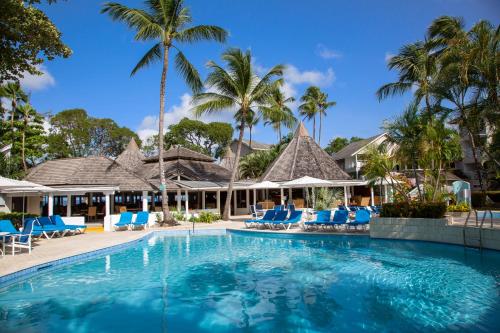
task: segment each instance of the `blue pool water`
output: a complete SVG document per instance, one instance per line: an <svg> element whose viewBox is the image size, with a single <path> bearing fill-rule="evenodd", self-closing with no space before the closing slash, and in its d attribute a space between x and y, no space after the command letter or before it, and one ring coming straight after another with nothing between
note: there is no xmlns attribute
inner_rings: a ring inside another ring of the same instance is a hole
<svg viewBox="0 0 500 333"><path fill-rule="evenodd" d="M500 327L500 252L467 250L457 246L419 242L373 240L363 236L305 236L230 233L217 236L155 236L121 252L40 274L22 282L0 289L0 332L188 332L415 332L420 331L497 332Z"/></svg>

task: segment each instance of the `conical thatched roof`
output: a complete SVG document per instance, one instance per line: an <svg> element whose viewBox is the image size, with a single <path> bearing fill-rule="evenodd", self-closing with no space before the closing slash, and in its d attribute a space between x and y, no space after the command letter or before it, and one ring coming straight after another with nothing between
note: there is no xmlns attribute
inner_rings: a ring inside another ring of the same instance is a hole
<svg viewBox="0 0 500 333"><path fill-rule="evenodd" d="M163 157L164 161L177 160L190 160L195 161L214 162L215 160L211 157L201 153L192 150L179 145L172 147L168 150L163 152ZM154 156L146 159L147 162L156 162L160 159L158 156Z"/></svg>
<svg viewBox="0 0 500 333"><path fill-rule="evenodd" d="M117 162L124 167L133 170L142 165L145 158L133 137L131 139L126 149L116 158L116 162Z"/></svg>
<svg viewBox="0 0 500 333"><path fill-rule="evenodd" d="M352 178L340 168L332 157L327 153L311 138L302 122L301 122L298 127L293 138L289 144L268 168L262 177L261 181L287 181L306 176L327 180L347 180Z"/></svg>

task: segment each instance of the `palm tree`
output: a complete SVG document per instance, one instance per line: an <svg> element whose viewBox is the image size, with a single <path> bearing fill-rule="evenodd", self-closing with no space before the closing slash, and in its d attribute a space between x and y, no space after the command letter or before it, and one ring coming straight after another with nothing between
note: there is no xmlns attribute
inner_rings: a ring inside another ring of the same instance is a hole
<svg viewBox="0 0 500 333"><path fill-rule="evenodd" d="M261 111L265 120L264 125L271 125L278 134L278 142L281 142L282 136L281 127L284 126L289 129L295 126L297 120L292 111L287 105L287 103L290 103L296 100L292 97L285 98L285 96L279 88L275 88L272 92L271 96L268 101L268 105L262 106Z"/></svg>
<svg viewBox="0 0 500 333"><path fill-rule="evenodd" d="M317 93L319 89L318 90L314 89L317 87L309 87L301 98L302 103L299 107L299 115L303 116L306 120L313 120L313 140L316 140L316 116L319 112L318 106L315 102Z"/></svg>
<svg viewBox="0 0 500 333"><path fill-rule="evenodd" d="M19 82L10 82L1 87L1 96L7 98L11 100L11 109L10 113L11 113L10 119L11 131L15 130L14 129L14 125L15 115L17 111L17 107L19 103L26 102L28 101L28 97L21 87Z"/></svg>
<svg viewBox="0 0 500 333"><path fill-rule="evenodd" d="M17 109L19 113L22 118L22 122L21 147L21 157L24 171L27 172L28 168L26 162L26 132L31 121L36 115L36 110L29 104L25 104L24 105L20 105Z"/></svg>
<svg viewBox="0 0 500 333"><path fill-rule="evenodd" d="M319 117L319 127L318 140L318 144L321 144L322 121L322 117L325 116L326 118L326 115L327 109L331 107L336 105L336 101L327 101L328 97L328 94L324 93L320 93L320 99L316 102L318 103Z"/></svg>
<svg viewBox="0 0 500 333"><path fill-rule="evenodd" d="M389 70L395 69L398 70L398 80L384 85L377 90L376 94L379 100L385 99L387 96L401 95L415 88L414 96L419 104L422 99L425 99L426 110L428 115L428 120L430 120L432 115L431 104L431 94L432 86L435 81L438 70L436 62L436 54L430 52L434 44L430 42L419 42L403 46L398 54L391 58L388 63Z"/></svg>
<svg viewBox="0 0 500 333"><path fill-rule="evenodd" d="M259 123L260 119L260 115L256 113L252 110L246 115L246 119L244 123L245 128L249 128L249 145L251 149L252 147L252 133L253 127L257 125ZM236 119L237 124L241 124L241 123L240 119ZM237 130L241 129L240 128L240 125L236 125Z"/></svg>
<svg viewBox="0 0 500 333"><path fill-rule="evenodd" d="M189 9L184 6L184 0L149 0L144 2L146 9L140 9L131 8L117 3L109 2L105 4L102 13L108 13L113 20L123 21L131 28L136 30L135 39L141 41L152 40L156 42L153 46L142 58L132 70L131 75L134 75L137 71L150 65L156 61L162 61L162 68L160 86L159 138L160 188L162 192L162 208L165 221L170 218L168 203L163 155L164 133L165 93L167 75L169 66L169 53L171 48L176 49L175 64L177 69L194 92L199 92L203 87L198 72L181 51L177 43L192 43L204 40L214 40L220 42L225 42L228 33L223 29L217 26L208 25L188 26L192 19Z"/></svg>
<svg viewBox="0 0 500 333"><path fill-rule="evenodd" d="M194 98L194 102L198 104L194 108L196 116L206 113L211 113L225 111L231 111L235 113L234 117L239 123L238 127L239 131L238 143L236 152L223 214L223 219L229 219L230 208L233 186L238 170L241 148L247 116L250 112L256 112L262 106L267 104L273 88L274 88L282 83L282 79L274 80L283 75L284 66L280 65L275 66L261 78L257 75L253 65L250 51L243 52L239 49L230 49L222 54L222 60L226 63L227 69L225 69L211 60L207 65L211 70L204 84L209 88L213 88L215 92L197 93Z"/></svg>

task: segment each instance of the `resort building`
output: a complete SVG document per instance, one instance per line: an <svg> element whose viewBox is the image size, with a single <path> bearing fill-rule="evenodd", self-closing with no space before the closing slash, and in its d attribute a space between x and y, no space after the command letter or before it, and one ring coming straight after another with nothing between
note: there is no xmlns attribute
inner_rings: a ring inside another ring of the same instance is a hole
<svg viewBox="0 0 500 333"><path fill-rule="evenodd" d="M240 153L240 157L243 157L249 154L260 151L265 151L271 149L272 145L263 143L257 142L253 139L251 142L247 140L243 140ZM227 149L225 156L221 160L221 166L231 170L234 163L234 158L237 150L238 140L233 140Z"/></svg>

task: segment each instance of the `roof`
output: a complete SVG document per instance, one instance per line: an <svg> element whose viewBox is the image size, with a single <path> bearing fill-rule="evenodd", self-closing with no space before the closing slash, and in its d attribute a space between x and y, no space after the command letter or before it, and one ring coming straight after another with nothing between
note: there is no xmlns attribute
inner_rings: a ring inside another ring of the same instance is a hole
<svg viewBox="0 0 500 333"><path fill-rule="evenodd" d="M120 191L129 191L156 190L155 186L150 183L119 163L113 160L103 156L90 156L92 157L69 158L47 161L33 168L25 179L40 184L48 186L55 185L114 185L119 187Z"/></svg>
<svg viewBox="0 0 500 333"><path fill-rule="evenodd" d="M213 162L216 160L209 156L178 145L171 148L167 151L164 151L163 156L163 160L165 161L182 159L183 160L191 160L200 161ZM146 158L145 161L148 162L154 162L159 160L159 156L153 156L155 157Z"/></svg>
<svg viewBox="0 0 500 333"><path fill-rule="evenodd" d="M262 177L260 181L286 181L308 176L321 179L330 180L349 180L352 178L338 166L335 160L318 145L309 134L301 121L291 141L288 145L268 168Z"/></svg>
<svg viewBox="0 0 500 333"><path fill-rule="evenodd" d="M243 144L254 150L268 150L270 149L272 145L270 144L263 143L252 140L251 148L249 140L242 140L242 144ZM234 140L234 142L237 142L237 140Z"/></svg>
<svg viewBox="0 0 500 333"><path fill-rule="evenodd" d="M336 160L340 160L355 155L359 150L368 145L380 137L386 134L382 133L359 141L353 142L349 144L336 153L333 154L333 158Z"/></svg>
<svg viewBox="0 0 500 333"><path fill-rule="evenodd" d="M120 163L123 166L132 170L136 169L138 166L142 165L145 158L133 137L131 139L126 149L116 158L116 162Z"/></svg>

